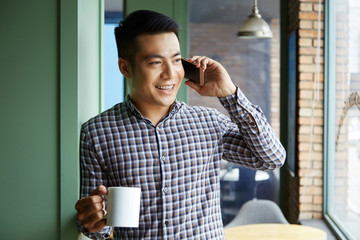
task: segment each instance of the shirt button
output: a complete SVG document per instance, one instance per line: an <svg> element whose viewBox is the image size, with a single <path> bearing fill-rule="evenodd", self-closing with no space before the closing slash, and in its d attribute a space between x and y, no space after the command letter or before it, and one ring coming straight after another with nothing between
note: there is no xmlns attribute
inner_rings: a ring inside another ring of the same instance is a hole
<svg viewBox="0 0 360 240"><path fill-rule="evenodd" d="M165 156L162 156L161 159L162 162L165 162Z"/></svg>
<svg viewBox="0 0 360 240"><path fill-rule="evenodd" d="M167 193L168 191L168 189L167 188L163 188L162 192L163 190L163 193Z"/></svg>
<svg viewBox="0 0 360 240"><path fill-rule="evenodd" d="M167 220L166 219L164 223L167 227L169 225L169 221Z"/></svg>

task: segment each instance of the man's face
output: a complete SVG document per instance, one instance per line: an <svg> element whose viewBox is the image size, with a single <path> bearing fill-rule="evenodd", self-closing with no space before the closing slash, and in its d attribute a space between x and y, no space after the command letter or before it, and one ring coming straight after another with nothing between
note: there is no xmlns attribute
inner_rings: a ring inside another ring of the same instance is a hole
<svg viewBox="0 0 360 240"><path fill-rule="evenodd" d="M184 71L181 60L180 46L178 39L174 33L162 33L153 35L148 34L138 36L137 38L139 50L135 57L134 64L132 64L130 85L131 87L130 97L138 108L143 109L145 106L148 110L160 107L164 107L168 108L174 102L182 80L184 76Z"/></svg>

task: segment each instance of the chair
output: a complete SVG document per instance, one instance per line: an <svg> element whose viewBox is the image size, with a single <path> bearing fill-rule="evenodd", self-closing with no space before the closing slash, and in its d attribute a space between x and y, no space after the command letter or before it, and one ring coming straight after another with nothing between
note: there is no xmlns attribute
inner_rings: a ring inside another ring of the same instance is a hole
<svg viewBox="0 0 360 240"><path fill-rule="evenodd" d="M230 223L225 226L225 228L229 228L241 225L251 224L264 223L276 223L289 224L278 205L274 202L269 200L262 200L254 199L245 203L240 209L238 213L234 219Z"/></svg>

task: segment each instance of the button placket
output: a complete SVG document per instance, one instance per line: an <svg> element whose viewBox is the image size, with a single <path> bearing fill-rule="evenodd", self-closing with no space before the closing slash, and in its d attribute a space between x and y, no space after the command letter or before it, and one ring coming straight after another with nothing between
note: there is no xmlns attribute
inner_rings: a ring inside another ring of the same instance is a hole
<svg viewBox="0 0 360 240"><path fill-rule="evenodd" d="M163 210L162 217L163 215L163 221L164 227L168 227L170 225L168 220L171 216L169 215L171 214L168 209L168 205L171 201L171 196L169 195L170 191L169 186L170 177L171 175L169 171L170 170L168 166L167 165L168 163L166 154L166 150L168 145L166 136L164 136L165 132L164 131L159 129L159 126L157 126L156 131L157 136L159 145L159 158L161 170L162 180L162 186L161 190L162 194Z"/></svg>

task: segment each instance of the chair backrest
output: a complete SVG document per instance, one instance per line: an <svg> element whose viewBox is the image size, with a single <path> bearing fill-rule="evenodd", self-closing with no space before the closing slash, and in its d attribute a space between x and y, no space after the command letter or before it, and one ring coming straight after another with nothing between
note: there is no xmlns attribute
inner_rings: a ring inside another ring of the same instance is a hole
<svg viewBox="0 0 360 240"><path fill-rule="evenodd" d="M278 223L289 224L278 205L274 202L269 200L259 200L255 199L247 202L240 208L239 212L236 216L230 223L225 226L225 228L235 227L236 226L248 224L265 223Z"/></svg>

